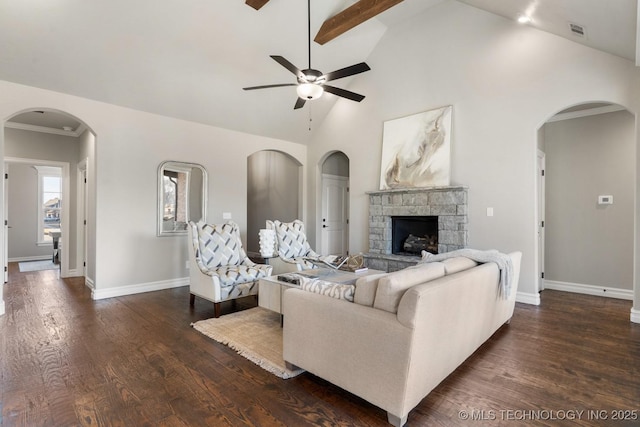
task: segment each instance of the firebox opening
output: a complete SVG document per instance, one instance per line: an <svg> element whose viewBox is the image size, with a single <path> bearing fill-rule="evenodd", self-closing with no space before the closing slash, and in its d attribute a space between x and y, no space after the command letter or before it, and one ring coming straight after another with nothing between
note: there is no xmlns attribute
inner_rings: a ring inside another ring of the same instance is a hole
<svg viewBox="0 0 640 427"><path fill-rule="evenodd" d="M392 218L392 253L399 255L420 255L423 250L434 254L438 253L438 216L397 216Z"/></svg>

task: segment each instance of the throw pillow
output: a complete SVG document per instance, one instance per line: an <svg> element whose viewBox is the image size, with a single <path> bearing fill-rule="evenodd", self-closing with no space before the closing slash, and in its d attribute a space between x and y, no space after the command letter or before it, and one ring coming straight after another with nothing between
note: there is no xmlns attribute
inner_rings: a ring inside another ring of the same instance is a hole
<svg viewBox="0 0 640 427"><path fill-rule="evenodd" d="M346 300L353 303L354 297L355 286L348 284L339 284L317 279L309 279L305 278L301 282L300 288L304 290L338 299Z"/></svg>

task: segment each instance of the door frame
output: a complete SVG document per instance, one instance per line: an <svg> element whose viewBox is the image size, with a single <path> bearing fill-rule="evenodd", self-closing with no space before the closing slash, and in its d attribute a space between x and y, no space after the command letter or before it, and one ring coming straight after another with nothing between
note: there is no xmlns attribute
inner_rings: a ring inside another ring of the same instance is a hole
<svg viewBox="0 0 640 427"><path fill-rule="evenodd" d="M325 202L325 195L326 185L329 179L332 180L344 182L346 188L347 196L345 199L345 204L344 208L345 212L346 220L343 234L344 246L346 250L346 254L349 254L349 199L348 195L349 189L349 177L327 174L322 173L321 176L322 180L321 185L321 203L320 218L324 217L325 209L327 208ZM328 254L328 247L329 247L322 224L320 224L321 229L320 230L320 248L321 253L325 255Z"/></svg>
<svg viewBox="0 0 640 427"><path fill-rule="evenodd" d="M545 281L544 277L545 267L545 208L545 198L546 184L545 180L546 158L546 153L539 149L537 151L537 177L536 182L537 200L536 224L538 236L538 292L539 292L545 289Z"/></svg>
<svg viewBox="0 0 640 427"><path fill-rule="evenodd" d="M67 162L63 162L48 160L33 159L14 157L4 157L5 169L8 163L15 163L39 166L49 166L60 167L62 170L62 203L60 212L61 214L61 230L69 230L69 224L70 186L70 164ZM61 258L60 267L60 278L69 277L69 233L66 232L61 234L61 247L60 254ZM5 232L3 245L8 249L8 241L9 237L7 232ZM8 210L9 200L7 195L6 198L5 209ZM5 254L5 263L8 263L8 250Z"/></svg>
<svg viewBox="0 0 640 427"><path fill-rule="evenodd" d="M88 241L87 225L88 207L88 190L87 186L88 168L89 159L84 157L77 165L77 204L76 227L76 269L77 275L86 276L86 268Z"/></svg>

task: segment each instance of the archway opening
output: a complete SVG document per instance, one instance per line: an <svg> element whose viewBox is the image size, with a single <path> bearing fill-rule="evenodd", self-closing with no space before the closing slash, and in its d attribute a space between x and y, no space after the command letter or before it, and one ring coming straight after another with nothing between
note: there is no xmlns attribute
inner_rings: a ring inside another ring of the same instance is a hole
<svg viewBox="0 0 640 427"><path fill-rule="evenodd" d="M247 160L247 254L254 259L260 259L259 242L259 230L265 228L267 220L279 220L283 222L290 222L296 219L302 219L302 166L300 162L288 154L274 150L264 150L251 154Z"/></svg>
<svg viewBox="0 0 640 427"><path fill-rule="evenodd" d="M9 178L5 180L5 201L4 260L6 268L9 261L44 258L57 255L61 277L85 276L89 284L95 277L95 182L93 173L95 169L95 135L84 121L64 111L47 108L31 108L17 112L3 122L4 158L3 166ZM39 172L51 166L61 168L60 195L52 196L48 188L40 186ZM54 242L47 238L53 221L59 222L58 241ZM12 179L11 168L17 173L30 179ZM56 205L51 205L57 196L61 199ZM34 197L26 196L33 193Z"/></svg>
<svg viewBox="0 0 640 427"><path fill-rule="evenodd" d="M341 150L328 153L320 160L320 170L319 215L320 221L317 225L319 240L317 247L321 254L344 255L349 255L349 188L350 166L349 158Z"/></svg>
<svg viewBox="0 0 640 427"><path fill-rule="evenodd" d="M538 142L537 221L539 236L538 244L539 290L550 289L633 300L634 283L634 240L636 153L635 116L624 107L610 103L590 102L568 107L554 115L541 126L538 132Z"/></svg>

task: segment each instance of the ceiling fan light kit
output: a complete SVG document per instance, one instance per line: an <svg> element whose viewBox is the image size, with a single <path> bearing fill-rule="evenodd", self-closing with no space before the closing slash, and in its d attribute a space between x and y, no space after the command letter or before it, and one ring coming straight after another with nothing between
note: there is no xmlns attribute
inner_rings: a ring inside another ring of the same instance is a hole
<svg viewBox="0 0 640 427"><path fill-rule="evenodd" d="M308 100L314 100L320 98L324 92L323 88L320 84L310 83L302 83L297 86L297 93L300 98Z"/></svg>
<svg viewBox="0 0 640 427"><path fill-rule="evenodd" d="M325 91L333 94L354 101L359 102L363 100L365 96L343 89L325 84L326 82L355 75L370 70L369 66L363 62L325 74L315 69L311 69L311 40L310 17L310 0L308 0L308 52L309 64L307 69L301 70L294 65L282 56L275 55L271 55L271 58L295 75L297 79L297 83L287 83L256 86L243 88L243 90L250 90L290 86L296 86L296 90L298 97L294 106L294 109L302 108L307 100L314 100L320 98Z"/></svg>

